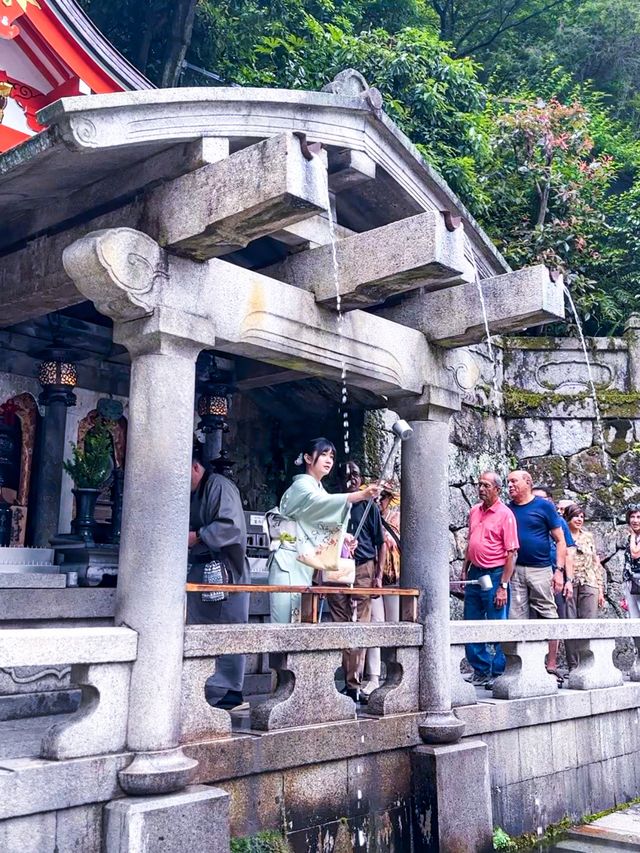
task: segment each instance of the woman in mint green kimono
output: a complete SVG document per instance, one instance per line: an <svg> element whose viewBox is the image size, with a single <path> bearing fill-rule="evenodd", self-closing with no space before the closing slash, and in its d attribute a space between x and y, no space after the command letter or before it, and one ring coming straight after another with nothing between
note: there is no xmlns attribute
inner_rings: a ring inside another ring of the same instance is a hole
<svg viewBox="0 0 640 853"><path fill-rule="evenodd" d="M295 464L305 464L306 473L295 476L292 484L282 497L279 508L268 513L267 520L270 535L277 548L270 555L268 565L270 585L311 585L315 562L322 561L322 553L330 551L340 556L352 504L376 496L379 490L375 483L360 491L341 494L328 494L320 482L333 468L336 453L334 445L323 437L310 442ZM271 593L271 621L282 623L300 620L300 594ZM353 550L355 543L347 542L348 547Z"/></svg>

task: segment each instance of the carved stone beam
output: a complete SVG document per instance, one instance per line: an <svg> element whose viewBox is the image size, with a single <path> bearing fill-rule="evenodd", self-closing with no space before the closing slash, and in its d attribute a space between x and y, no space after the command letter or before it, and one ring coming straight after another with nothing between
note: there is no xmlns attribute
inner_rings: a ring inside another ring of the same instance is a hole
<svg viewBox="0 0 640 853"><path fill-rule="evenodd" d="M470 268L464 257L464 237L462 227L448 232L442 214L433 210L340 240L335 245L338 274L334 272L333 251L329 245L296 254L262 271L266 274L314 293L318 304L337 307L337 286L340 291L341 308L346 310L378 304L391 296L421 287L432 289L451 286L469 280Z"/></svg>
<svg viewBox="0 0 640 853"><path fill-rule="evenodd" d="M545 265L537 265L499 276L485 279L481 282L489 327L491 334L509 332L564 319L564 303L562 279L559 275L554 281ZM429 340L443 347L458 347L480 342L486 338L486 330L481 301L476 283L470 283L463 286L440 291L415 293L406 297L397 305L380 309L379 315L423 332Z"/></svg>
<svg viewBox="0 0 640 853"><path fill-rule="evenodd" d="M217 163L196 170L150 192L146 200L143 230L157 237L161 246L199 260L215 257L246 246L250 242L315 214L328 206L327 173L321 156L304 154L302 140L291 133L285 133L246 148Z"/></svg>
<svg viewBox="0 0 640 853"><path fill-rule="evenodd" d="M434 365L434 357L423 335L362 311L351 311L341 322L335 312L317 305L312 293L217 259L201 264L171 256L169 266L173 293L178 282L184 282L193 302L184 304L187 310L208 315L215 319L215 345L218 350L255 359L309 375L339 380L344 365L348 383L389 396L399 393L420 394L427 374Z"/></svg>

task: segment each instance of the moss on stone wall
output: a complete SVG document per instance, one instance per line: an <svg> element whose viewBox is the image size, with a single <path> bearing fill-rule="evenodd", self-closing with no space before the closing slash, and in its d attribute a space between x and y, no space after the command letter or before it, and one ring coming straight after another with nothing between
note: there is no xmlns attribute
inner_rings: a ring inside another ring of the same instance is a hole
<svg viewBox="0 0 640 853"><path fill-rule="evenodd" d="M575 403L589 399L592 394L588 391L583 391L571 394L565 394L554 392L536 392L522 389L507 384L503 390L503 395L505 414L511 417L521 417L548 414L553 407L563 404ZM640 392L628 392L615 389L597 389L596 394L602 415L609 417L624 418L636 418L640 416Z"/></svg>
<svg viewBox="0 0 640 853"><path fill-rule="evenodd" d="M230 853L292 853L291 848L285 837L281 833L274 831L265 831L254 834L255 835L231 839L230 848Z"/></svg>
<svg viewBox="0 0 640 853"><path fill-rule="evenodd" d="M631 392L626 392L613 389L606 390L598 390L597 395L602 414L612 417L627 418L635 418L640 416L640 392L635 391Z"/></svg>
<svg viewBox="0 0 640 853"><path fill-rule="evenodd" d="M505 385L503 389L503 398L505 414L510 417L521 417L548 414L551 408L559 404L575 402L587 399L590 395L586 391L573 394L565 394L550 392L537 392L526 390L509 385Z"/></svg>

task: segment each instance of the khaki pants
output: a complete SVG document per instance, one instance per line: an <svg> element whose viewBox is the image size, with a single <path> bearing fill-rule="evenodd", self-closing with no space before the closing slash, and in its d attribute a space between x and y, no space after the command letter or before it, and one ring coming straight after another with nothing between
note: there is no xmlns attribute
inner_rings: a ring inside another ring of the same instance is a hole
<svg viewBox="0 0 640 853"><path fill-rule="evenodd" d="M365 622L371 622L371 598L354 595L339 594L327 596L330 611L334 622L348 622L352 621ZM351 689L358 689L361 684L365 659L365 649L350 649L343 652L342 664L344 669L346 686ZM355 587L372 587L375 574L375 560L369 560L356 566ZM358 616L354 621L354 613Z"/></svg>
<svg viewBox="0 0 640 853"><path fill-rule="evenodd" d="M597 618L598 614L598 602L599 592L598 588L581 584L577 584L574 588L573 598L566 601L567 618L576 619L588 619ZM570 670L576 667L579 662L579 652L575 641L565 640L565 648L568 666Z"/></svg>
<svg viewBox="0 0 640 853"><path fill-rule="evenodd" d="M530 610L539 618L546 619L558 619L558 612L552 588L553 573L550 566L546 567L534 567L517 564L511 580L509 619L531 619Z"/></svg>

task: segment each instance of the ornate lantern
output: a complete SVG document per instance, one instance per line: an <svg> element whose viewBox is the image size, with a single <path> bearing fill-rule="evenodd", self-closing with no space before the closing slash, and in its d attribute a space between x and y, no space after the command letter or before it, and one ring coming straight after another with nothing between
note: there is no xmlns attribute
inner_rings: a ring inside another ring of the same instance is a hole
<svg viewBox="0 0 640 853"><path fill-rule="evenodd" d="M40 352L39 356L43 359L38 369L38 379L43 388L40 398L40 404L47 405L55 401L63 402L68 406L75 405L76 400L73 390L77 383L78 378L75 360L78 355L83 356L67 349L52 347Z"/></svg>
<svg viewBox="0 0 640 853"><path fill-rule="evenodd" d="M223 375L217 368L215 357L211 352L208 371L199 387L199 395L197 403L197 412L200 418L198 427L203 433L208 434L218 430L228 431L227 419L229 408L228 397L234 388L223 381Z"/></svg>
<svg viewBox="0 0 640 853"><path fill-rule="evenodd" d="M227 431L228 427L226 423L226 418L228 415L227 387L221 384L214 384L208 383L203 388L198 400L197 407L197 412L200 418L199 428L206 434L214 431L220 429Z"/></svg>

